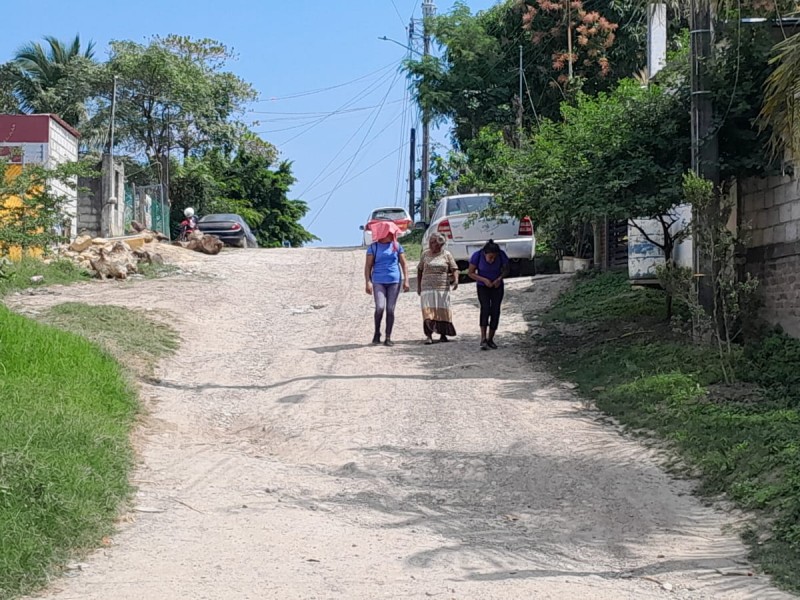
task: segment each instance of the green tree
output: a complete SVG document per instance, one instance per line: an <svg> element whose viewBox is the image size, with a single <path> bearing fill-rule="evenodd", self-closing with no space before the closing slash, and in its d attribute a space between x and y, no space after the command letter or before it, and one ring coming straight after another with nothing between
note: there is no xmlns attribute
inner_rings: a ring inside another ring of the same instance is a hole
<svg viewBox="0 0 800 600"><path fill-rule="evenodd" d="M274 164L275 157L267 144L251 141L243 144L235 155L225 153L217 148L201 157L190 157L177 171L171 183L173 222L179 222L185 207L192 206L200 215L215 213L235 213L246 219L262 247L280 247L286 241L295 248L318 239L302 227L300 220L309 212L306 202L289 199L288 192L295 179L291 172L291 163L284 161Z"/></svg>
<svg viewBox="0 0 800 600"><path fill-rule="evenodd" d="M25 251L31 249L46 249L53 243L63 241L65 234L63 226L68 217L65 213L66 197L55 190L53 183L59 182L75 189L76 176L86 176L91 174L89 166L84 163L66 163L50 169L40 165L14 165L4 160L0 160L0 222L0 256L4 255L10 248L16 247Z"/></svg>
<svg viewBox="0 0 800 600"><path fill-rule="evenodd" d="M431 19L430 26L435 39L442 49L442 56L409 61L407 67L420 102L431 110L435 118L447 118L453 121L454 141L461 147L487 126L499 127L509 141L517 135L518 49L523 46L525 79L531 95L524 98L524 126L531 127L542 117L558 119L560 103L578 89L591 93L608 88L619 78L631 75L643 62L643 6L636 2L572 1L566 15L563 2L507 0L474 15L464 2L458 2L452 12ZM574 35L572 60L575 80L568 81L567 23L571 24Z"/></svg>
<svg viewBox="0 0 800 600"><path fill-rule="evenodd" d="M20 112L20 108L19 103L15 95L15 90L18 70L12 64L7 63L0 65L0 113L11 114L15 114Z"/></svg>
<svg viewBox="0 0 800 600"><path fill-rule="evenodd" d="M234 56L225 45L210 39L195 40L189 37L170 35L165 37L153 37L147 45L125 40L112 42L109 60L98 75L97 82L101 104L92 124L96 131L106 131L110 121L110 103L115 76L117 81L117 104L115 122L116 140L122 148L134 154L146 156L149 161L160 164L163 172L171 149L179 149L184 160L194 153L200 154L215 146L235 149L246 129L238 119L246 104L257 96L251 85L224 68Z"/></svg>
<svg viewBox="0 0 800 600"><path fill-rule="evenodd" d="M91 41L86 47L82 48L80 37L76 36L71 42L66 43L51 36L45 36L45 46L38 42L29 43L18 50L11 62L13 69L14 91L23 112L55 113L72 125L77 126L87 117L86 102L93 92L91 75L95 66L94 59L94 45Z"/></svg>
<svg viewBox="0 0 800 600"><path fill-rule="evenodd" d="M776 68L767 78L764 103L759 116L762 131L771 129L770 144L773 155L777 155L785 148L794 156L798 156L800 149L800 101L800 79L796 76L800 69L800 33L796 33L775 45L771 62Z"/></svg>

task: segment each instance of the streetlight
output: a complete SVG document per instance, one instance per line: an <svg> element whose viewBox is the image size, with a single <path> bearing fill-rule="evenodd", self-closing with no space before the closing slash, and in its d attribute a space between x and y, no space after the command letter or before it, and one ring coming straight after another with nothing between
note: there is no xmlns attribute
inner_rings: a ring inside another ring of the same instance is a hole
<svg viewBox="0 0 800 600"><path fill-rule="evenodd" d="M388 36L378 37L378 40L391 42L402 47L410 52L417 54L422 56L422 53L409 46L406 45L396 40L386 37Z"/></svg>

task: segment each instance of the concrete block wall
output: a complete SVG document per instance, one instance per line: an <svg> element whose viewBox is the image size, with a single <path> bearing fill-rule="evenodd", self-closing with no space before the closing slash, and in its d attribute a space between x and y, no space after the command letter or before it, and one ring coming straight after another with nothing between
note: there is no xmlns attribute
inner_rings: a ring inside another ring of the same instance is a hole
<svg viewBox="0 0 800 600"><path fill-rule="evenodd" d="M747 259L748 270L760 279L764 306L762 315L770 322L781 325L791 335L800 337L800 180L787 176L772 176L765 178L756 178L745 180L740 185L742 225L749 229Z"/></svg>
<svg viewBox="0 0 800 600"><path fill-rule="evenodd" d="M79 233L86 232L94 237L101 236L102 202L102 180L99 178L79 178L78 183L79 193L77 201L77 230Z"/></svg>

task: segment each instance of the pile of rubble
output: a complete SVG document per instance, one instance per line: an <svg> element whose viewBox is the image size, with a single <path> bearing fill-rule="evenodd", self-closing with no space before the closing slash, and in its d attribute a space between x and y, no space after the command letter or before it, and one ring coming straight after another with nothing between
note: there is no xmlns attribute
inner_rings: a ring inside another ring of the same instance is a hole
<svg viewBox="0 0 800 600"><path fill-rule="evenodd" d="M111 240L103 238L94 238L88 235L81 235L68 245L59 249L59 255L74 262L79 266L100 279L125 279L139 273L141 264L164 264L165 260L159 250L159 244L169 241L166 237L159 233L143 229L136 237L129 240L131 244L123 240ZM224 244L215 236L210 236L197 232L192 234L187 242L173 242L174 245L206 254L219 254Z"/></svg>
<svg viewBox="0 0 800 600"><path fill-rule="evenodd" d="M134 249L124 241L113 241L102 238L94 238L85 235L79 237L69 245L61 249L59 253L61 257L69 259L85 270L102 279L126 279L131 275L138 274L140 263L151 264L164 264L164 259L160 254L150 248L143 247ZM156 237L149 239L145 238L145 244L152 247Z"/></svg>

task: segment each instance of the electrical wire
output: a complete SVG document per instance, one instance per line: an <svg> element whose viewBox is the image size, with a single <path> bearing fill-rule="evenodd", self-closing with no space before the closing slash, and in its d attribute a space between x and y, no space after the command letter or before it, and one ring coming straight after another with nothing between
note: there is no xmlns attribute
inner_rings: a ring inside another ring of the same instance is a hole
<svg viewBox="0 0 800 600"><path fill-rule="evenodd" d="M275 133L294 130L309 126L313 123L307 118L302 120L305 121L298 124L285 127L277 129L267 130L262 130L256 131L253 133L260 134L264 134ZM387 105L392 104L396 104L402 100L400 100L390 103L386 103ZM350 114L345 114L341 116L357 116ZM271 119L268 122L279 121L280 119L275 120ZM293 119L287 119L291 121Z"/></svg>
<svg viewBox="0 0 800 600"><path fill-rule="evenodd" d="M337 111L298 112L276 111L270 111L248 110L247 113L270 115L279 115L302 116L312 118L324 116ZM342 111L338 111L341 114L366 111L374 109L378 107L378 104L369 106L359 107ZM403 97L387 102L387 105L399 103L404 101Z"/></svg>
<svg viewBox="0 0 800 600"><path fill-rule="evenodd" d="M535 119L537 123L541 124L531 93L530 89L524 69L523 69L522 73L523 81L524 82L527 94Z"/></svg>
<svg viewBox="0 0 800 600"><path fill-rule="evenodd" d="M390 73L381 77L378 81L371 84L350 100L331 113L311 123L307 128L296 135L284 141L281 145L286 145L292 142L336 114L343 110L348 108L357 102L370 95L384 83L388 78ZM395 81L397 76L395 72Z"/></svg>
<svg viewBox="0 0 800 600"><path fill-rule="evenodd" d="M380 158L362 170L336 186L331 190L314 197L307 201L308 204L313 203L333 192L350 183L362 175L394 155L402 151L409 146L410 141L406 140L399 147Z"/></svg>
<svg viewBox="0 0 800 600"><path fill-rule="evenodd" d="M405 157L400 155L397 169L395 191L395 206L399 206L401 203L401 198L400 191L404 165L405 167ZM400 136L401 142L404 138L405 140L408 111L408 98L409 94L408 87L407 85L404 98L403 115L400 128Z"/></svg>
<svg viewBox="0 0 800 600"><path fill-rule="evenodd" d="M393 7L400 21L404 28L405 28L406 25L400 12L395 1L396 0L390 0Z"/></svg>
<svg viewBox="0 0 800 600"><path fill-rule="evenodd" d="M340 186L343 180L344 180L357 157L363 147L367 137L371 132L382 110L382 105L381 108L376 112L375 117L352 159L343 173L336 185ZM312 219L309 224L309 227L313 225L325 209L334 193L337 188L335 187L329 194L315 216ZM383 98L382 103L385 103L396 83L400 73L399 70L396 74Z"/></svg>
<svg viewBox="0 0 800 600"><path fill-rule="evenodd" d="M323 175L333 163L341 154L347 146L366 124L369 120L369 118L354 132L337 153L328 163L312 182L299 194L301 198L320 183L326 180L335 174L340 169L346 165L356 154L350 154L341 164L336 167L329 173L323 177ZM398 121L402 117L402 113L393 118L385 127L379 131L369 140L364 145L364 149L370 145L388 129Z"/></svg>
<svg viewBox="0 0 800 600"><path fill-rule="evenodd" d="M388 70L399 65L401 61L396 60L391 63L372 72L349 81L339 84L292 94L280 97L271 97L267 99L259 100L256 102L272 102L298 98L318 94L348 86Z"/></svg>

